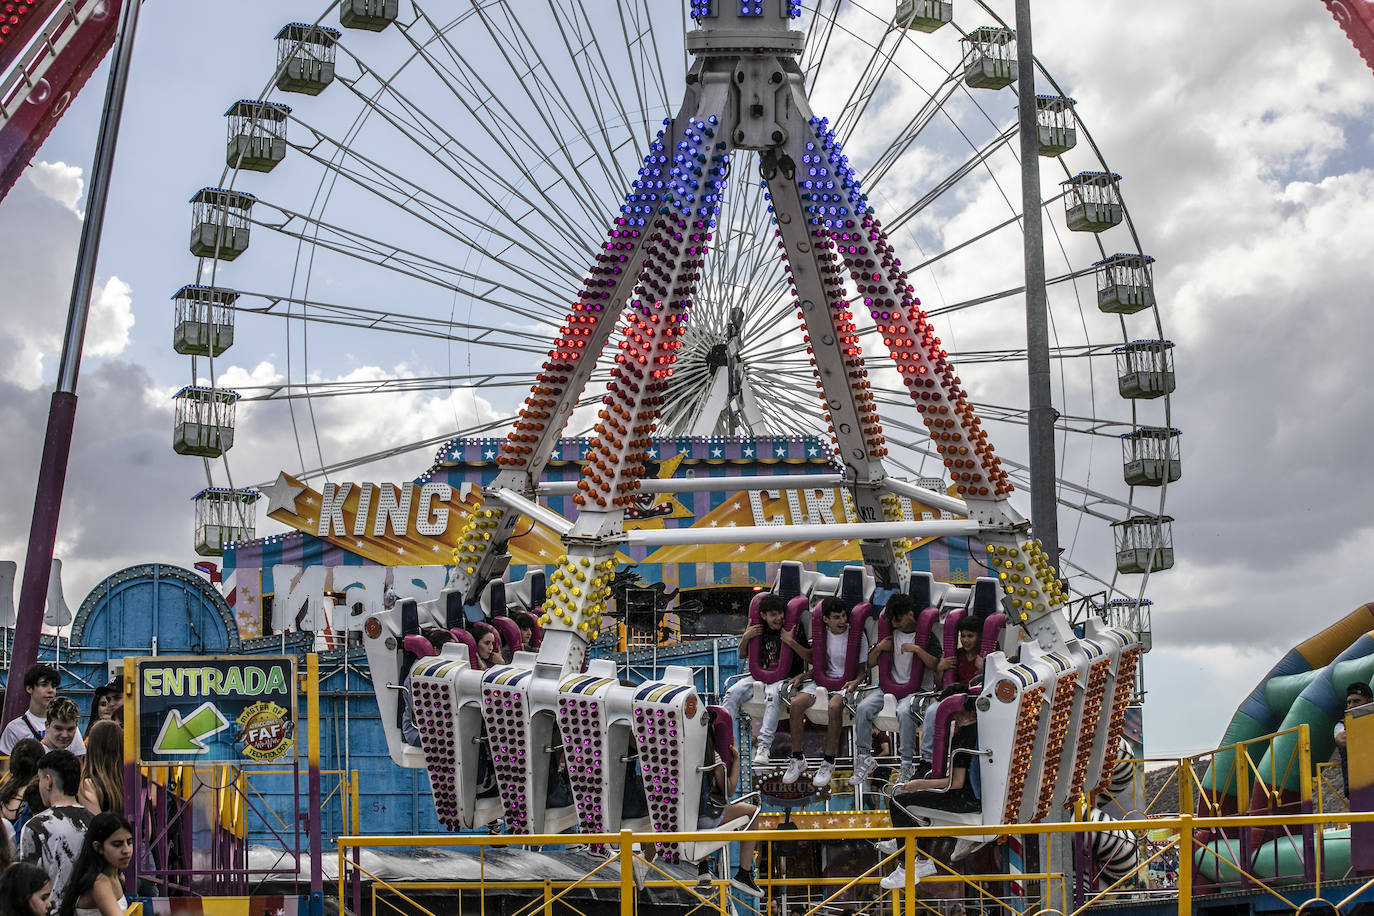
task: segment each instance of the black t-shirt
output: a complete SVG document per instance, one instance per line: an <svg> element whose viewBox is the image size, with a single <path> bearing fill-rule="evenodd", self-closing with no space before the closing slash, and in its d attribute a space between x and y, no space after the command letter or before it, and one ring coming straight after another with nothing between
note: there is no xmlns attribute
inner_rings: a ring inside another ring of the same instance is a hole
<svg viewBox="0 0 1374 916"><path fill-rule="evenodd" d="M977 805L977 799L973 789L971 773L967 772L978 762L978 757L968 754L957 754L950 763L950 773L959 768L966 769L963 787L959 789L951 789L948 794L952 801L968 804ZM978 745L978 734L976 722L956 730L950 742L950 749L976 750Z"/></svg>
<svg viewBox="0 0 1374 916"><path fill-rule="evenodd" d="M778 664L783 646L782 639L782 630L770 630L766 625L762 625L763 631L759 638L759 662L763 668L771 669ZM806 667L806 660L794 653L791 667L785 676L790 678L802 673ZM808 635L799 624L792 633L794 638L801 646L810 647Z"/></svg>

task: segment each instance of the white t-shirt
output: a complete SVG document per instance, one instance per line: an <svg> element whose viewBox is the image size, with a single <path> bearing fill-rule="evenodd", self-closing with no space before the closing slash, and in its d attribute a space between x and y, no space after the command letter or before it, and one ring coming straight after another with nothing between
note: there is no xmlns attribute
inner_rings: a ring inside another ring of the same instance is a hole
<svg viewBox="0 0 1374 916"><path fill-rule="evenodd" d="M25 738L42 738L46 730L46 721L29 711L25 711L24 715L10 722L0 734L0 755L9 755L16 743ZM74 756L84 756L86 751L79 727L68 749Z"/></svg>
<svg viewBox="0 0 1374 916"><path fill-rule="evenodd" d="M914 643L916 638L916 632L907 633L894 629L891 634L893 645L893 651L891 659L891 674L894 680L902 684L911 676L913 654L903 651L903 647Z"/></svg>
<svg viewBox="0 0 1374 916"><path fill-rule="evenodd" d="M835 678L847 677L846 666L850 633L849 629L837 635L827 628L825 634L825 645L826 657L825 672L828 677ZM866 658L869 648L867 634L860 636L859 658Z"/></svg>

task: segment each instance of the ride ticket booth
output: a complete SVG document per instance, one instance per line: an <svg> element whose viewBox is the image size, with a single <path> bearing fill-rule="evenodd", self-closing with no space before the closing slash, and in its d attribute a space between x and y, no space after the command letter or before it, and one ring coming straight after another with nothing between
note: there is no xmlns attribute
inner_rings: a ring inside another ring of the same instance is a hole
<svg viewBox="0 0 1374 916"><path fill-rule="evenodd" d="M189 900L247 896L265 877L281 868L255 869L247 854L250 825L255 819L274 819L279 826L281 847L298 872L310 871L310 894L280 900L281 912L317 916L323 911L321 852L318 657L310 653L302 673L295 655L271 655L127 657L124 661L125 722L137 725L125 728L125 796L136 849L148 851L132 861L126 873L128 894L138 897L152 886L159 896L145 899L145 912L160 913L160 898L178 898L177 912L186 911ZM261 811L266 800L253 781L268 777L289 779L293 789L292 811ZM300 699L306 699L303 721Z"/></svg>

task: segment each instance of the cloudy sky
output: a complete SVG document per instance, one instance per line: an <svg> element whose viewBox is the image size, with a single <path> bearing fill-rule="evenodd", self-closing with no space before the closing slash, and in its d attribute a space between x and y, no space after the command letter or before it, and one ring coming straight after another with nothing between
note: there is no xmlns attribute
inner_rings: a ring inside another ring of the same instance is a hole
<svg viewBox="0 0 1374 916"><path fill-rule="evenodd" d="M1035 22L1038 55L1078 106L1122 187L1143 248L1158 260L1155 279L1165 333L1176 343L1179 386L1171 422L1183 430L1184 479L1169 491L1178 566L1151 580L1155 648L1147 663L1149 752L1164 755L1214 746L1236 705L1284 650L1373 597L1355 574L1367 561L1374 493L1360 457L1369 440L1370 390L1359 383L1370 327L1369 259L1361 230L1374 224L1374 78L1319 2L1251 5L1241 18L1221 4L1110 4L1081 0L1037 0ZM185 246L191 193L222 180L225 107L236 98L259 96L274 61L272 35L287 18L314 20L322 3L225 18L217 5L149 4L144 10L99 268L58 551L67 560L66 597L73 610L99 578L133 562L192 562L190 496L207 481L200 463L170 452L171 393L194 378L187 360L171 352L169 294L198 278ZM12 254L0 264L5 320L0 326L0 413L12 434L0 441L0 556L22 560L42 433L59 349L105 71L101 69L0 208L0 228ZM361 401L339 398L304 404L254 404L240 412L245 438L233 457L240 486L338 457L372 452L482 421L513 396L503 389L463 387L450 391L412 390ZM266 318L241 323L242 343L215 368L221 385L246 386L300 377L302 359L311 379L350 381L468 374L472 351L385 335L300 339ZM303 288L297 249L279 240L232 274L234 286L334 301L380 299L455 321L476 319L460 290L414 306L421 293L320 260ZM973 182L908 231L912 245L947 244L995 218L994 184ZM1016 284L1017 263L970 254L917 289L928 303ZM318 100L288 98L305 121L340 124L347 108L328 92ZM425 451L369 471L371 479L412 476L429 463ZM264 199L287 200L294 176L281 170L251 186ZM1099 528L1081 534L1074 554L1102 556L1108 535ZM896 204L913 192L894 174L874 198ZM1111 470L1116 444L1096 445L1095 470ZM934 173L953 162L934 144L924 152ZM958 330L968 347L993 324ZM379 35L367 52L394 61ZM901 98L878 97L875 107L900 107ZM520 316L503 315L501 325L520 331ZM425 184L424 166L410 161L410 174ZM1014 375L987 384L1016 387Z"/></svg>

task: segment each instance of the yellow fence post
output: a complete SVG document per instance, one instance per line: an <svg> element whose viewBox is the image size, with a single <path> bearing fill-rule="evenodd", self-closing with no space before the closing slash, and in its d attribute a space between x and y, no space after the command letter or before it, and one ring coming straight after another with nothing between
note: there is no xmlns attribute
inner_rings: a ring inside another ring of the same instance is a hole
<svg viewBox="0 0 1374 916"><path fill-rule="evenodd" d="M620 911L621 916L633 916L635 896L635 886L633 880L633 843L631 830L621 829L619 842L620 892L621 890Z"/></svg>
<svg viewBox="0 0 1374 916"><path fill-rule="evenodd" d="M905 889L904 912L906 916L916 916L915 885L915 865L916 839L912 836L907 836L904 849Z"/></svg>
<svg viewBox="0 0 1374 916"><path fill-rule="evenodd" d="M1188 916L1192 908L1192 894L1194 854L1192 816L1184 812L1180 817L1178 850L1179 858L1177 886L1178 911L1181 916Z"/></svg>

